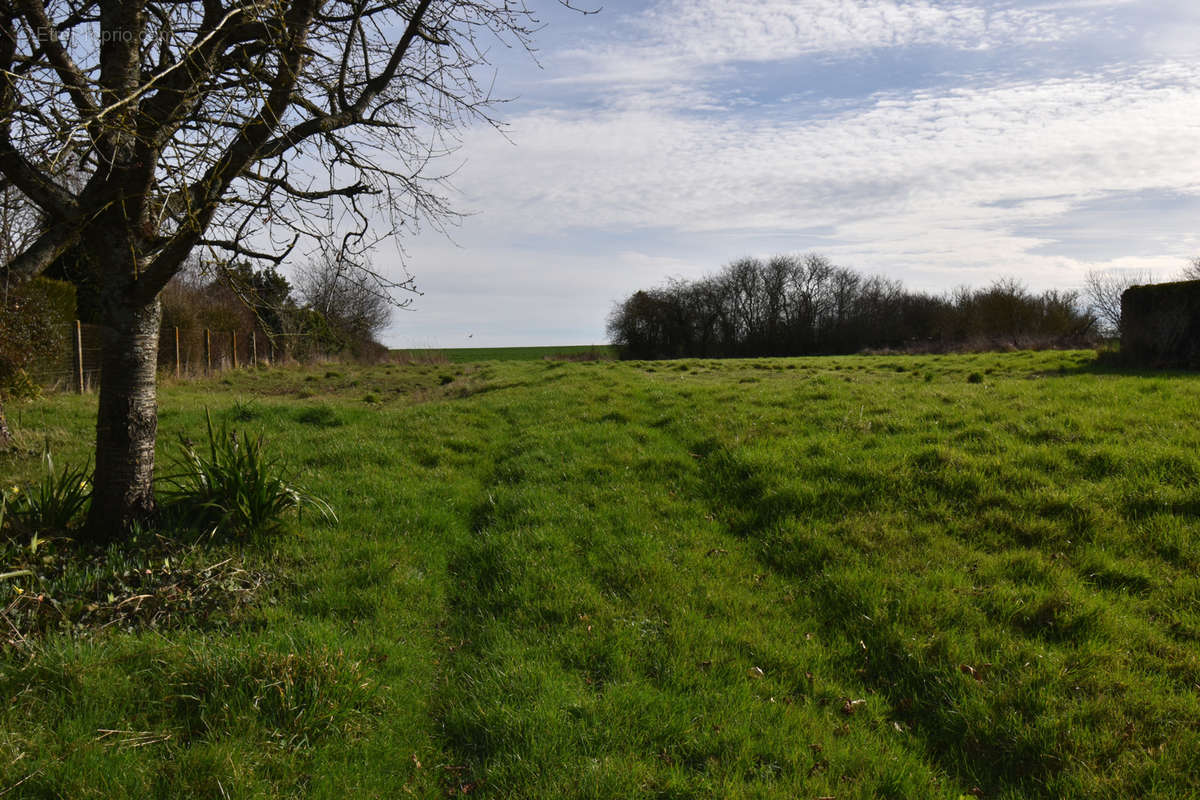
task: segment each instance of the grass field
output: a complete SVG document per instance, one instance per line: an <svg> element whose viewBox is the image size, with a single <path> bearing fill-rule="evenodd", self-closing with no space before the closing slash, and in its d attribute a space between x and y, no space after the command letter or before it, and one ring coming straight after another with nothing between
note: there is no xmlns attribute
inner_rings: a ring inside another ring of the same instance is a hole
<svg viewBox="0 0 1200 800"><path fill-rule="evenodd" d="M393 353L404 359L417 361L428 360L445 360L451 363L461 364L497 361L568 360L599 360L616 357L614 349L608 345L573 345L569 346L549 346L494 348L407 349L394 350Z"/></svg>
<svg viewBox="0 0 1200 800"><path fill-rule="evenodd" d="M265 581L244 606L153 629L133 624L56 633L2 653L0 678L0 791L11 797L95 797L882 798L1180 798L1200 796L1200 442L1197 375L1127 375L1098 368L1091 353L628 363L503 362L229 373L224 379L163 387L161 428L164 452L179 433L199 437L206 405L218 421L264 433L308 489L332 502L342 520L336 527L305 519L294 533L243 545L208 543L194 557L214 564L230 557ZM57 459L84 459L95 399L62 395L9 411L28 451L48 441ZM33 453L0 460L5 481L38 472Z"/></svg>

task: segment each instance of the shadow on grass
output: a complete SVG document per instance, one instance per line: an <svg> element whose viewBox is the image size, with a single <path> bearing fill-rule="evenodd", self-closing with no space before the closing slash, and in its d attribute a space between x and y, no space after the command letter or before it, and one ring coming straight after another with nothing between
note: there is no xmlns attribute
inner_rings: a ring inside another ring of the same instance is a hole
<svg viewBox="0 0 1200 800"><path fill-rule="evenodd" d="M1104 350L1096 352L1096 357L1074 366L1062 365L1058 369L1040 373L1043 377L1062 377L1084 375L1096 375L1126 377L1200 379L1200 368L1188 369L1173 365L1157 366L1136 363L1115 350Z"/></svg>
<svg viewBox="0 0 1200 800"><path fill-rule="evenodd" d="M878 606L879 575L859 560L854 544L807 522L834 520L846 508L836 496L818 504L798 503L786 489L774 486L770 476L721 444L708 440L695 446L713 513L733 536L752 542L757 557L765 566L788 579L802 581L811 606L826 629L848 640L843 666L847 674L857 674L868 689L889 699L894 718L922 740L928 753L967 786L980 786L987 796L1051 797L1049 787L1066 767L1057 749L1060 732L1046 714L1046 694L1034 681L987 696L981 693L976 681L964 675L942 637L928 646L917 644L903 617ZM1042 638L1043 616L1062 612L1056 606L1038 610L1026 621L1027 634ZM1087 632L1071 630L1061 632L1068 636Z"/></svg>

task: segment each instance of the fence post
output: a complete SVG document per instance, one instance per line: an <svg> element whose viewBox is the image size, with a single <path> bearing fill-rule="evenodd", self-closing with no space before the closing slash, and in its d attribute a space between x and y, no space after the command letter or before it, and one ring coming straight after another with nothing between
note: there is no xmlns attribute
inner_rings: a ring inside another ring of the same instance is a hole
<svg viewBox="0 0 1200 800"><path fill-rule="evenodd" d="M178 380L181 376L180 349L179 329L176 325L174 329L175 368L175 376Z"/></svg>
<svg viewBox="0 0 1200 800"><path fill-rule="evenodd" d="M256 336L256 332L252 329L251 334L251 351L252 367L257 369L258 365Z"/></svg>
<svg viewBox="0 0 1200 800"><path fill-rule="evenodd" d="M211 352L211 334L209 328L204 328L204 343L205 375L207 376L211 374L212 367Z"/></svg>
<svg viewBox="0 0 1200 800"><path fill-rule="evenodd" d="M236 331L231 331L231 343L232 365L233 369L238 369L238 364L237 341Z"/></svg>
<svg viewBox="0 0 1200 800"><path fill-rule="evenodd" d="M75 351L77 370L77 388L79 394L83 394L85 390L83 353L82 344L81 321L75 320Z"/></svg>

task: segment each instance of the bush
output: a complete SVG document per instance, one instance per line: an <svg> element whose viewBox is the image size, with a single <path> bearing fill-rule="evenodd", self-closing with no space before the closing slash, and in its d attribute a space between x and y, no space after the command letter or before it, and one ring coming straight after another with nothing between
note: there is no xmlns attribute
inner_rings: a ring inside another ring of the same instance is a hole
<svg viewBox="0 0 1200 800"><path fill-rule="evenodd" d="M327 521L336 522L336 516L327 502L302 491L285 480L278 462L266 456L262 436L254 438L244 433L240 436L223 427L215 431L211 419L207 414L207 450L197 450L192 443L181 436L182 454L175 459L176 473L163 479L161 497L163 512L175 521L214 532L245 536L278 531L289 511L296 510L299 515L305 506L311 507Z"/></svg>
<svg viewBox="0 0 1200 800"><path fill-rule="evenodd" d="M75 319L75 288L66 282L37 278L8 292L0 310L0 396L28 396L37 393L36 385L27 372L34 365L55 363L66 359L70 323Z"/></svg>

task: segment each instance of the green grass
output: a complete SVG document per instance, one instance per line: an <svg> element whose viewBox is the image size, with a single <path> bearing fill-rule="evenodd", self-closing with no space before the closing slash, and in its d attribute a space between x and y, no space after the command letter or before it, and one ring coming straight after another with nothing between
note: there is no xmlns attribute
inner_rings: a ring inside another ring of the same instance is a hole
<svg viewBox="0 0 1200 800"><path fill-rule="evenodd" d="M615 357L615 349L607 345L571 345L565 346L512 347L502 348L467 348L396 350L392 352L405 360L437 360L444 359L456 364L503 361L566 360L603 360Z"/></svg>
<svg viewBox="0 0 1200 800"><path fill-rule="evenodd" d="M656 798L1179 798L1200 796L1200 446L1194 374L1126 374L1098 368L1089 352L997 355L602 363L523 362L250 372L163 388L161 442L202 435L206 405L216 421L264 434L303 488L331 502L342 522L335 528L309 518L291 535L211 546L212 561L235 555L272 578L250 612L162 630L129 626L55 634L0 658L0 788L20 797L329 797ZM58 463L84 459L95 398L60 396L9 411L28 454L0 461L5 480L39 476L38 449L48 440Z"/></svg>

